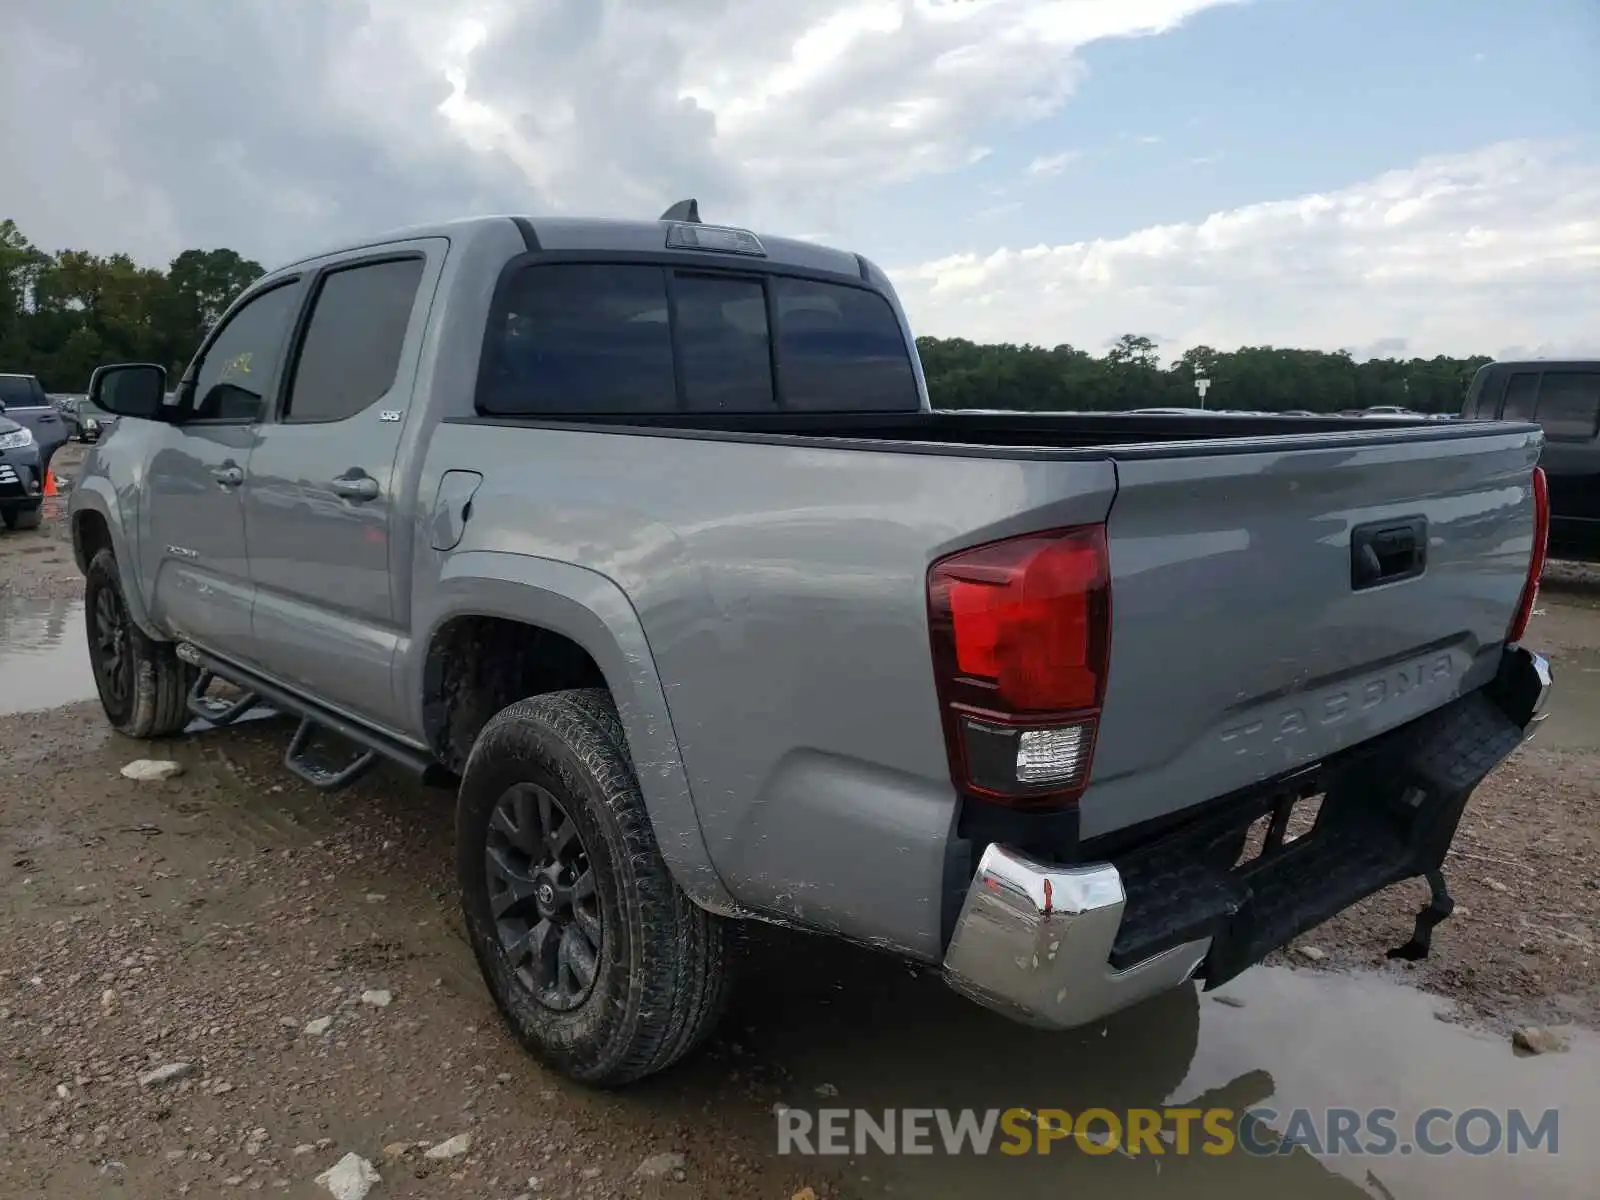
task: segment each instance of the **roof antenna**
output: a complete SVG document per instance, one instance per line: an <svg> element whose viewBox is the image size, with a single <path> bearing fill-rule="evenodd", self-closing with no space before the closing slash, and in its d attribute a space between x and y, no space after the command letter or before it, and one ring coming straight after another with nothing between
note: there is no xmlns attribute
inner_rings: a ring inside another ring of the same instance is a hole
<svg viewBox="0 0 1600 1200"><path fill-rule="evenodd" d="M660 221L676 221L692 223L701 223L696 199L691 198L675 203L662 214Z"/></svg>

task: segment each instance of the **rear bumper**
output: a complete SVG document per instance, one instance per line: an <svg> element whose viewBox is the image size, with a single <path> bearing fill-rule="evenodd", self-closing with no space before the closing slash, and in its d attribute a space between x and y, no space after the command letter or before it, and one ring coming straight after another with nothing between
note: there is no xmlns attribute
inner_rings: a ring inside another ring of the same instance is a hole
<svg viewBox="0 0 1600 1200"><path fill-rule="evenodd" d="M1210 807L1196 818L1102 862L1079 865L1043 864L998 843L987 846L963 904L944 962L945 977L955 990L1026 1023L1063 1029L1085 1024L1195 978L1217 987L1296 936L1391 883L1440 868L1468 797L1482 779L1522 741L1526 729L1546 708L1552 679L1545 658L1521 647L1507 649L1495 683L1331 761ZM1290 807L1310 795L1323 798L1315 826L1295 841L1283 842ZM1268 821L1266 849L1251 861L1238 862L1252 826Z"/></svg>

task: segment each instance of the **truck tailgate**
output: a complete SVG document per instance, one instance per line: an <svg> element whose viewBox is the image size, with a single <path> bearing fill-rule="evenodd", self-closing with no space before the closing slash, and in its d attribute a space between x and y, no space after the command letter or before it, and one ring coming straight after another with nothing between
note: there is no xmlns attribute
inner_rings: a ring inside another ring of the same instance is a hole
<svg viewBox="0 0 1600 1200"><path fill-rule="evenodd" d="M1090 788L1081 800L1082 835L1088 838L1167 815L1309 764L1419 716L1490 680L1525 581L1534 536L1530 473L1541 448L1537 431L1418 430L1405 439L1335 434L1299 449L1286 440L1255 447L1167 446L1116 450L1117 492L1107 523L1112 582L1110 670ZM1420 564L1406 550L1412 536L1424 551Z"/></svg>

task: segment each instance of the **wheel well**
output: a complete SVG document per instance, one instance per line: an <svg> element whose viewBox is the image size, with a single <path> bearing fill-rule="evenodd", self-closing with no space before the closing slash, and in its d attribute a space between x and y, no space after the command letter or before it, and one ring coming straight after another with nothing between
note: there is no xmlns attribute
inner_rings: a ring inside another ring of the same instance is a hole
<svg viewBox="0 0 1600 1200"><path fill-rule="evenodd" d="M113 543L108 524L102 515L93 511L85 511L75 515L72 526L74 558L80 571L86 573L89 563L101 549L113 549Z"/></svg>
<svg viewBox="0 0 1600 1200"><path fill-rule="evenodd" d="M534 695L573 688L608 687L602 672L587 650L566 636L543 628L501 618L465 615L451 620L436 631L430 643L424 667L424 732L436 756L450 771L460 774L477 735L492 716L516 701Z"/></svg>

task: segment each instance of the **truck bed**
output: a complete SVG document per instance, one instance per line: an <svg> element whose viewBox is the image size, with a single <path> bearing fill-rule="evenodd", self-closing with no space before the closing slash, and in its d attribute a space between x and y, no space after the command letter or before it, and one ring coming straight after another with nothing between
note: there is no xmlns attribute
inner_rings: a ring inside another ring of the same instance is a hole
<svg viewBox="0 0 1600 1200"><path fill-rule="evenodd" d="M1415 719L1488 681L1524 583L1533 535L1529 477L1541 443L1534 425L1344 419L931 412L896 415L671 416L573 421L468 417L443 424L429 449L421 491L430 496L443 472L466 462L484 473L460 552L481 549L581 565L615 582L637 612L663 681L706 844L729 891L753 909L937 958L944 934L927 898L971 877L949 848L953 826L978 850L991 833L953 793L929 649L928 570L941 555L1037 530L1104 524L1111 568L1111 662L1090 786L1070 813L997 833L1054 861L1074 861L1085 842L1183 812L1303 767ZM1356 589L1352 581L1352 532L1417 520L1426 568L1413 576ZM858 903L866 877L883 878L871 904Z"/></svg>

